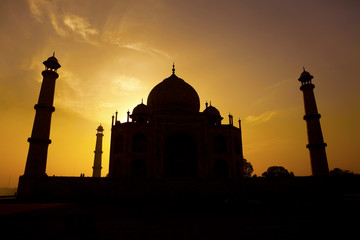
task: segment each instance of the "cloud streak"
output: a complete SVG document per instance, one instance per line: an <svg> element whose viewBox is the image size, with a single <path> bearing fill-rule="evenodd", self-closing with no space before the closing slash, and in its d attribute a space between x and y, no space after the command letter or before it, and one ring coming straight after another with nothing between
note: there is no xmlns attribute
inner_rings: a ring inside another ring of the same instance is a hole
<svg viewBox="0 0 360 240"><path fill-rule="evenodd" d="M56 33L62 37L75 36L80 36L80 39L91 44L95 44L98 43L94 40L92 38L98 35L99 31L91 25L89 21L85 18L75 14L71 13L65 13L59 9L57 5L46 0L28 0L29 9L33 17L39 22L43 23L46 17L50 20L52 26Z"/></svg>
<svg viewBox="0 0 360 240"><path fill-rule="evenodd" d="M265 112L257 116L251 115L246 117L246 121L249 123L256 124L263 123L269 121L274 115L278 113L278 111L267 111L269 112Z"/></svg>
<svg viewBox="0 0 360 240"><path fill-rule="evenodd" d="M98 35L99 31L93 27L91 25L88 21L87 19L81 17L74 14L66 14L63 18L63 23L75 33L79 34L82 38L88 42L93 43L95 43L89 39L92 37Z"/></svg>

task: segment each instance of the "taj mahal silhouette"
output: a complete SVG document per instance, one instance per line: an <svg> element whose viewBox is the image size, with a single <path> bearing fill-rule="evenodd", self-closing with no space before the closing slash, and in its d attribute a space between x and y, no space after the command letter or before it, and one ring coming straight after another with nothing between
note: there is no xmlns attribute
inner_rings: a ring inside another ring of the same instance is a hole
<svg viewBox="0 0 360 240"><path fill-rule="evenodd" d="M203 195L224 194L235 190L244 177L244 160L242 142L241 120L238 120L238 127L234 126L233 116L229 114L229 124L222 124L223 118L217 108L210 103L206 103L202 112L199 95L193 87L175 74L175 67L173 63L172 74L154 87L150 92L147 98L147 105L142 102L135 107L132 112L128 111L126 122L119 122L117 112L112 117L109 171L105 177L101 177L102 164L102 140L104 128L100 125L97 129L93 173L93 177L49 177L46 173L46 169L48 146L51 142L49 138L52 113L56 110L53 105L56 79L60 76L56 71L61 67L54 54L43 62L45 69L42 73L43 79L38 102L35 106L36 113L31 136L28 140L29 148L24 175L20 177L17 197L22 198L76 198L117 197L145 195L169 195L184 191L196 192ZM310 152L313 175L329 175L325 150L326 145L323 140L313 89L312 76L304 69L299 79L304 98L305 112L309 141L308 147Z"/></svg>

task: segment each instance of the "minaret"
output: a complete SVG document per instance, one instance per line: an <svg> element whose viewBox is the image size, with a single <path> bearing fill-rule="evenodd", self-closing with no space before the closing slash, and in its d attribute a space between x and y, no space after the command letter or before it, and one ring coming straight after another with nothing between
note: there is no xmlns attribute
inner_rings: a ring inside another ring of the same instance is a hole
<svg viewBox="0 0 360 240"><path fill-rule="evenodd" d="M102 148L102 144L103 132L104 130L102 126L100 125L97 129L97 135L96 133L97 138L96 141L96 145L94 153L95 153L94 159L93 172L93 177L101 177L101 173L102 165L101 163L102 159L102 152L103 154Z"/></svg>
<svg viewBox="0 0 360 240"><path fill-rule="evenodd" d="M328 144L324 143L320 122L320 118L321 116L318 112L317 108L314 94L313 90L315 86L312 83L313 76L308 72L304 68L303 72L298 80L302 83L300 89L303 93L305 112L304 119L307 124L307 130L308 140L309 144L306 146L310 152L311 163L312 173L313 176L324 175L328 175L329 171L325 149Z"/></svg>
<svg viewBox="0 0 360 240"><path fill-rule="evenodd" d="M49 140L50 132L51 116L55 109L53 106L54 93L55 89L55 84L56 80L59 76L56 70L61 67L54 55L55 53L45 61L42 63L45 65L45 69L42 73L43 77L38 103L34 107L36 111L32 132L31 137L28 139L29 145L30 143L27 159L24 176L45 176L47 158L48 146L51 142L50 138Z"/></svg>

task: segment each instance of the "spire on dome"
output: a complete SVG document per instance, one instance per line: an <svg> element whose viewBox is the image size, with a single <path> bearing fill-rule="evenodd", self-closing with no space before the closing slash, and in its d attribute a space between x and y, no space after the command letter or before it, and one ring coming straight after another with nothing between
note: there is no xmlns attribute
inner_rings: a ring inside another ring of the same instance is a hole
<svg viewBox="0 0 360 240"><path fill-rule="evenodd" d="M173 61L173 68L172 71L174 75L175 73L175 66Z"/></svg>

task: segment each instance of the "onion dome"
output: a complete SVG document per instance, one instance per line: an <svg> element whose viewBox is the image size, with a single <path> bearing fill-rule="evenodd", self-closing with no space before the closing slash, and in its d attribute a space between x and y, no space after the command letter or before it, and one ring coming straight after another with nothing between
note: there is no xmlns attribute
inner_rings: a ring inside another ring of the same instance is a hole
<svg viewBox="0 0 360 240"><path fill-rule="evenodd" d="M61 66L55 56L55 52L54 51L53 56L50 57L45 61L42 63L45 65L46 69L56 70L61 67Z"/></svg>
<svg viewBox="0 0 360 240"><path fill-rule="evenodd" d="M193 87L180 78L175 75L175 70L173 64L173 74L169 77L165 79L160 83L155 86L151 91L148 97L147 104L153 113L174 113L183 112L194 113L199 112L200 106L200 102L199 97L197 93Z"/></svg>

